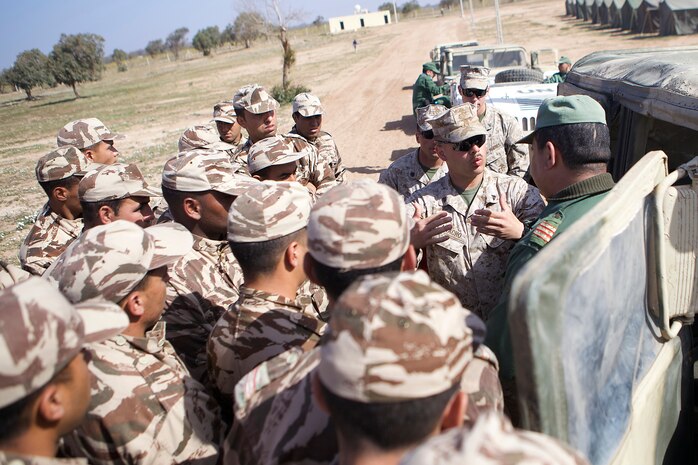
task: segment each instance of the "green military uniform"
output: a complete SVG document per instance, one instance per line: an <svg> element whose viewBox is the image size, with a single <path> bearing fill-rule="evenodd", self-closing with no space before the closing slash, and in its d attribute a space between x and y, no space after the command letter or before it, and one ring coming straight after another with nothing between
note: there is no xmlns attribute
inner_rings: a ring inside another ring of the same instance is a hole
<svg viewBox="0 0 698 465"><path fill-rule="evenodd" d="M568 73L561 73L559 72L554 74L548 78L544 80L544 83L559 83L564 82Z"/></svg>
<svg viewBox="0 0 698 465"><path fill-rule="evenodd" d="M423 66L423 71L417 79L413 87L412 106L414 111L416 108L428 105L434 103L433 96L441 94L445 94L447 96L450 91L450 86L446 84L439 86L433 81L432 77L428 75L425 71L428 70L434 71L437 75L439 73L436 67L433 63L425 63Z"/></svg>
<svg viewBox="0 0 698 465"><path fill-rule="evenodd" d="M510 335L508 320L508 307L511 284L522 268L548 243L601 201L614 185L611 175L605 172L569 186L548 199L549 203L532 227L513 248L509 257L505 278L504 293L487 320L487 336L484 343L494 351L500 363L500 375L502 379L514 378L513 350Z"/></svg>

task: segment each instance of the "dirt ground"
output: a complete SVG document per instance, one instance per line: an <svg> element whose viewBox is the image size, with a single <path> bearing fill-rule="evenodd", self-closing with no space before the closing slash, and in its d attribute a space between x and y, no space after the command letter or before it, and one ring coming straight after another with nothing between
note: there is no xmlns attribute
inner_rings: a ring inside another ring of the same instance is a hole
<svg viewBox="0 0 698 465"><path fill-rule="evenodd" d="M494 7L476 10L474 32L468 15L462 19L458 14L400 21L399 24L335 36L297 38L297 60L294 70L296 78L310 87L322 100L326 110L323 127L334 136L351 179L366 176L376 179L381 170L415 146L414 123L411 113L411 88L434 44L473 39L483 44L496 44ZM137 95L118 102L112 95L98 96L108 85L142 86L150 75L131 72L84 86L109 106L113 100L112 114L103 115L95 111L107 123L126 133L128 137L118 145L126 162L137 162L151 182L157 183L162 163L175 153L178 135L188 126L205 122L210 116L211 104L223 94L248 82L273 83L281 63L273 43L264 48L230 53L213 60L214 65L202 65L204 59L170 64L161 72L187 75L173 80L173 99L143 103ZM17 136L18 129L0 125L0 185L5 191L5 201L0 207L0 257L15 262L18 246L29 226L20 227L46 200L32 176L35 159L51 150L57 128L55 122L90 116L81 113L90 110L89 100L71 101L67 90L54 91L54 100L28 110L19 95L4 98L0 109L11 122L14 111L35 129L28 138ZM593 51L617 49L678 46L698 43L698 35L677 37L642 36L597 26L564 15L564 0L529 0L500 5L505 43L524 45L528 50L553 47L574 61ZM284 130L291 128L290 107L283 107L279 113L279 129ZM42 116L37 107L51 105L54 119L42 123ZM358 54L351 51L351 41L355 36L360 41ZM215 66L215 79L202 66Z"/></svg>

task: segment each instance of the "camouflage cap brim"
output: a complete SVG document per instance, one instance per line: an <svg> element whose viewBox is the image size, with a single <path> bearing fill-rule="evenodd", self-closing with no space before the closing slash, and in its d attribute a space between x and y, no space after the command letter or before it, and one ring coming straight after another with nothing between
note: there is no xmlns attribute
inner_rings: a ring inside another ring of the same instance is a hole
<svg viewBox="0 0 698 465"><path fill-rule="evenodd" d="M272 100L265 101L255 104L249 106L244 109L254 114L261 114L276 110L280 108L280 104L274 99L270 99Z"/></svg>
<svg viewBox="0 0 698 465"><path fill-rule="evenodd" d="M483 125L479 124L474 124L466 128L461 128L445 133L438 134L434 130L435 139L440 142L453 143L457 143L479 135L487 135L487 131Z"/></svg>
<svg viewBox="0 0 698 465"><path fill-rule="evenodd" d="M324 110L322 106L307 106L298 110L298 112L301 116L305 117L309 117L322 115L324 114Z"/></svg>
<svg viewBox="0 0 698 465"><path fill-rule="evenodd" d="M484 90L489 87L489 82L487 79L472 78L468 79L461 79L461 88L466 89L473 89Z"/></svg>
<svg viewBox="0 0 698 465"><path fill-rule="evenodd" d="M98 298L74 304L75 309L80 315L84 324L84 339L85 343L92 343L104 340L121 333L129 325L129 320L125 312L116 304Z"/></svg>
<svg viewBox="0 0 698 465"><path fill-rule="evenodd" d="M122 140L126 138L126 136L121 134L115 133L107 133L105 134L101 134L100 136L100 140L103 141L107 141Z"/></svg>
<svg viewBox="0 0 698 465"><path fill-rule="evenodd" d="M230 117L222 115L213 118L212 121L217 121L226 123L233 124L237 122L235 118L236 117Z"/></svg>
<svg viewBox="0 0 698 465"><path fill-rule="evenodd" d="M148 267L150 271L173 263L185 255L192 249L193 243L193 237L189 231L183 226L175 222L169 222L150 226L144 230L153 240L155 247L153 257Z"/></svg>
<svg viewBox="0 0 698 465"><path fill-rule="evenodd" d="M248 169L250 174L254 174L268 167L282 165L294 162L303 158L308 155L308 151L302 151L300 152L296 152L291 154L281 155L272 161L268 158L263 156L258 156L251 159L248 155Z"/></svg>

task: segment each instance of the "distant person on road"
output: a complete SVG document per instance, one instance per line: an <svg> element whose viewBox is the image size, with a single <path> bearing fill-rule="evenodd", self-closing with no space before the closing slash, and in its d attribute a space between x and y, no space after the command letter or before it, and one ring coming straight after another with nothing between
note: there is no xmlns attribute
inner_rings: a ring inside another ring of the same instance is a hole
<svg viewBox="0 0 698 465"><path fill-rule="evenodd" d="M609 131L604 110L592 97L579 95L557 97L545 100L538 110L536 130L520 142L531 144L531 174L542 195L548 200L548 204L528 231L516 244L510 254L502 287L503 293L498 303L493 309L487 322L488 329L486 343L495 352L500 363L500 375L505 394L505 405L514 425L520 424L516 390L513 348L509 329L508 310L511 285L521 269L547 245L604 198L614 185L613 179L606 169L611 156Z"/></svg>
<svg viewBox="0 0 698 465"><path fill-rule="evenodd" d="M450 107L450 99L447 95L450 87L446 84L439 86L434 82L434 78L440 73L436 66L433 62L427 62L422 65L422 72L416 81L413 87L412 106L414 112L418 107L422 107L431 104L441 104Z"/></svg>
<svg viewBox="0 0 698 465"><path fill-rule="evenodd" d="M464 103L470 103L477 106L477 113L480 120L487 130L488 148L487 168L493 171L523 178L529 166L528 145L516 143L524 136L519 122L511 115L504 113L493 107L488 107L486 101L489 90L489 82L490 68L475 66L462 66L460 70L461 74L460 83L458 88Z"/></svg>
<svg viewBox="0 0 698 465"><path fill-rule="evenodd" d="M355 38L352 43L354 50L355 53L357 51L358 43L358 42Z"/></svg>
<svg viewBox="0 0 698 465"><path fill-rule="evenodd" d="M554 74L545 80L544 83L557 83L564 82L568 73L572 66L572 61L566 56L561 56L558 62L558 68L559 72Z"/></svg>

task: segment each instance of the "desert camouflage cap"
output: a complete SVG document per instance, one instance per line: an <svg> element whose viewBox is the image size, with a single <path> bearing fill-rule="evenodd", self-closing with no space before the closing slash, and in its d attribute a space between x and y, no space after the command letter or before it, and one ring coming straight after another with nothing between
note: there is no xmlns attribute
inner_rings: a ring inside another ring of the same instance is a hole
<svg viewBox="0 0 698 465"><path fill-rule="evenodd" d="M120 333L128 324L128 317L116 304L99 300L95 300L76 305L71 304L59 291L46 280L36 277L32 277L20 283L0 291L0 385L0 408L6 407L43 387L77 355L84 344L99 341Z"/></svg>
<svg viewBox="0 0 698 465"><path fill-rule="evenodd" d="M309 155L309 149L297 151L293 142L288 136L276 135L261 140L255 143L250 147L248 155L248 169L251 175L267 167L291 163Z"/></svg>
<svg viewBox="0 0 698 465"><path fill-rule="evenodd" d="M409 246L411 229L414 221L408 217L404 201L400 195L390 187L365 179L337 186L326 192L312 208L308 225L308 251L314 259L327 266L343 269L364 269L378 267L391 263L403 257Z"/></svg>
<svg viewBox="0 0 698 465"><path fill-rule="evenodd" d="M464 65L460 67L461 78L460 76L460 85L462 89L475 89L484 90L489 87L489 82L490 68L479 66Z"/></svg>
<svg viewBox="0 0 698 465"><path fill-rule="evenodd" d="M477 116L477 107L469 103L463 103L463 104L455 106L433 119L429 120L436 140L442 142L456 143L478 135L486 135L488 132Z"/></svg>
<svg viewBox="0 0 698 465"><path fill-rule="evenodd" d="M474 464L503 465L588 465L588 461L579 453L557 439L535 432L514 429L507 418L495 412L490 412L478 418L472 429L454 428L438 436L432 438L406 455L399 464L404 465L451 465Z"/></svg>
<svg viewBox="0 0 698 465"><path fill-rule="evenodd" d="M236 198L230 209L228 219L228 241L233 242L264 242L282 237L307 227L312 201L309 191L299 183L293 182L280 182L266 181L258 183L244 194Z"/></svg>
<svg viewBox="0 0 698 465"><path fill-rule="evenodd" d="M242 110L246 110L254 114L259 114L264 113L278 109L280 105L264 88L256 84L252 84L240 88L233 98L233 103L238 116Z"/></svg>
<svg viewBox="0 0 698 465"><path fill-rule="evenodd" d="M319 98L309 93L301 93L296 95L292 103L292 112L294 113L298 112L301 116L306 117L321 115L325 112L324 111Z"/></svg>
<svg viewBox="0 0 698 465"><path fill-rule="evenodd" d="M161 190L148 185L137 166L133 164L116 163L111 165L102 165L97 168L86 173L80 182L78 190L80 200L86 202L97 202L138 196L149 197L158 197L162 195Z"/></svg>
<svg viewBox="0 0 698 465"><path fill-rule="evenodd" d="M145 276L147 272L174 262L187 253L192 248L193 238L185 227L175 222L163 223L144 229L133 223L121 219L111 223L94 227L86 231L74 241L49 269L44 276L56 284L63 294L72 302L80 302L99 297L115 303L127 296Z"/></svg>
<svg viewBox="0 0 698 465"><path fill-rule="evenodd" d="M463 372L473 357L473 333L481 340L484 336L484 323L473 314L463 308L456 296L432 281L423 270L369 275L359 278L340 297L332 309L332 317L321 345L321 358L318 373L323 385L333 393L343 398L365 403L380 402L395 402L423 398L441 393L460 383Z"/></svg>
<svg viewBox="0 0 698 465"><path fill-rule="evenodd" d="M175 191L186 192L200 192L212 190L226 194L237 196L247 191L252 185L258 182L253 178L237 174L234 166L226 154L218 151L200 150L183 152L167 161L164 167L162 177L162 186Z"/></svg>
<svg viewBox="0 0 698 465"><path fill-rule="evenodd" d="M35 171L38 182L47 182L65 179L71 176L83 176L87 169L89 163L82 152L73 146L65 146L57 149L40 158L37 163Z"/></svg>
<svg viewBox="0 0 698 465"><path fill-rule="evenodd" d="M213 116L213 121L219 121L227 123L236 123L236 116L234 107L232 101L224 101L218 103L214 105Z"/></svg>
<svg viewBox="0 0 698 465"><path fill-rule="evenodd" d="M57 145L60 147L70 145L83 149L91 146L101 141L111 141L124 138L119 134L113 133L105 126L103 122L96 118L89 118L72 121L59 130L57 137Z"/></svg>
<svg viewBox="0 0 698 465"><path fill-rule="evenodd" d="M418 126L420 130L424 132L426 131L433 130L429 120L436 118L441 115L449 109L442 105L435 104L431 104L426 106L417 108L416 111L416 117Z"/></svg>
<svg viewBox="0 0 698 465"><path fill-rule="evenodd" d="M222 151L235 149L236 147L221 140L218 130L214 126L208 125L196 125L186 129L180 138L178 144L178 148L180 152L197 149L213 149Z"/></svg>

